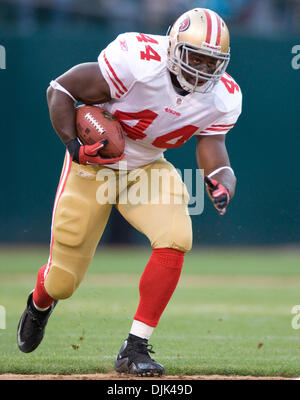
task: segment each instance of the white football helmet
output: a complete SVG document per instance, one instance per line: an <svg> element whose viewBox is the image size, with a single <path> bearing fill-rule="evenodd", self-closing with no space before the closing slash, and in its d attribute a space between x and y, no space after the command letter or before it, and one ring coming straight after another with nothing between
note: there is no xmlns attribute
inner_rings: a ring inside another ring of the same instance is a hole
<svg viewBox="0 0 300 400"><path fill-rule="evenodd" d="M170 40L167 65L168 69L177 76L177 79L183 89L189 92L197 92L206 93L212 90L213 86L220 80L226 69L230 59L230 41L228 28L222 18L217 14L209 9L199 8L195 8L181 15L171 27L168 32ZM214 61L211 63L211 67L200 65L195 69L196 64L191 63L192 58L200 54L212 57Z"/></svg>

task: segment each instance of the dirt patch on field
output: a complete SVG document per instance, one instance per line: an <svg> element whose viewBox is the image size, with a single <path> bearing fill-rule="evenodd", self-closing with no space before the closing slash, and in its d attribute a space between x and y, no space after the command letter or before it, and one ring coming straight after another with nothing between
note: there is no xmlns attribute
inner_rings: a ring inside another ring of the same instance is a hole
<svg viewBox="0 0 300 400"><path fill-rule="evenodd" d="M105 374L97 373L99 374L61 375L32 375L10 374L6 374L0 375L0 380L294 380L298 378L270 377L241 376L206 375L167 375L160 378L158 377L144 378L131 376L129 375L120 375L115 373Z"/></svg>

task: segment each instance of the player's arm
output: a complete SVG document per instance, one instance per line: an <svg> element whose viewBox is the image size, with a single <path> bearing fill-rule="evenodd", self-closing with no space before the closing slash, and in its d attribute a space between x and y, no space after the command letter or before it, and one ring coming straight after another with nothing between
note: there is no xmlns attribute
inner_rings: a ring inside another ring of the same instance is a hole
<svg viewBox="0 0 300 400"><path fill-rule="evenodd" d="M234 197L236 182L236 178L230 166L230 162L225 143L225 135L199 135L197 138L197 147L196 151L197 161L199 168L204 170L205 181L207 187L207 191L215 206L222 216L225 212L229 201Z"/></svg>
<svg viewBox="0 0 300 400"><path fill-rule="evenodd" d="M88 146L82 146L80 150L80 145L76 138L77 137L75 120L76 116L75 111L75 104L80 101L85 104L98 104L107 102L111 99L109 87L102 75L98 63L86 63L75 66L56 79L55 82L59 84L55 90L51 85L47 90L47 99L51 121L54 129L62 141L66 146L74 161L85 163L88 161L85 157L85 147L87 151L86 157L94 157L103 144L90 149ZM100 160L95 159L91 160L100 164ZM90 150L93 153L89 154Z"/></svg>
<svg viewBox="0 0 300 400"><path fill-rule="evenodd" d="M91 63L86 63L75 66L54 80L59 83L71 96L60 90L56 90L50 86L47 90L47 99L51 121L55 130L65 145L71 140L76 138L75 113L75 103L72 97L79 102L80 101L85 104L97 104L104 103L110 100L110 92L109 87L101 73L98 63L95 62Z"/></svg>

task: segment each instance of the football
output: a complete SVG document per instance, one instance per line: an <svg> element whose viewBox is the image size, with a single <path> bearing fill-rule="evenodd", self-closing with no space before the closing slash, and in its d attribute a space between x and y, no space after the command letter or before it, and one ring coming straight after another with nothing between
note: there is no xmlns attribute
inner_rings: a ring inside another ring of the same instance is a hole
<svg viewBox="0 0 300 400"><path fill-rule="evenodd" d="M112 158L121 156L123 154L125 145L125 140L122 127L114 116L102 108L95 106L82 105L76 108L76 120L77 136L83 144L93 144L98 141L105 139L106 143L103 148L99 152L102 157L107 158Z"/></svg>

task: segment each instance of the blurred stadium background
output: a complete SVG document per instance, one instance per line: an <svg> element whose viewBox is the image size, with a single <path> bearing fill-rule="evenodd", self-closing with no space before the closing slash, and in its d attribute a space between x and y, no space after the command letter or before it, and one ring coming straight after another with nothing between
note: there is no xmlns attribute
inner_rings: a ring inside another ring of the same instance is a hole
<svg viewBox="0 0 300 400"><path fill-rule="evenodd" d="M2 116L0 126L4 142L13 146L13 152L4 147L2 151L2 191L0 213L0 243L48 243L52 206L65 149L51 127L45 95L49 81L77 63L96 60L99 53L117 34L127 30L164 34L174 19L188 8L208 6L225 17L231 31L232 43L232 59L228 70L241 86L244 95L243 112L237 125L228 136L228 149L238 180L237 193L228 213L221 219L206 199L204 214L193 217L194 245L297 245L300 240L300 218L298 159L300 142L299 127L300 70L292 69L292 47L300 43L300 0L163 0L37 0L0 0L0 44L6 48L6 70L0 70ZM127 224L117 213L113 213L101 243L146 244L147 240ZM180 169L196 167L194 139L183 147L166 153L167 158Z"/></svg>

